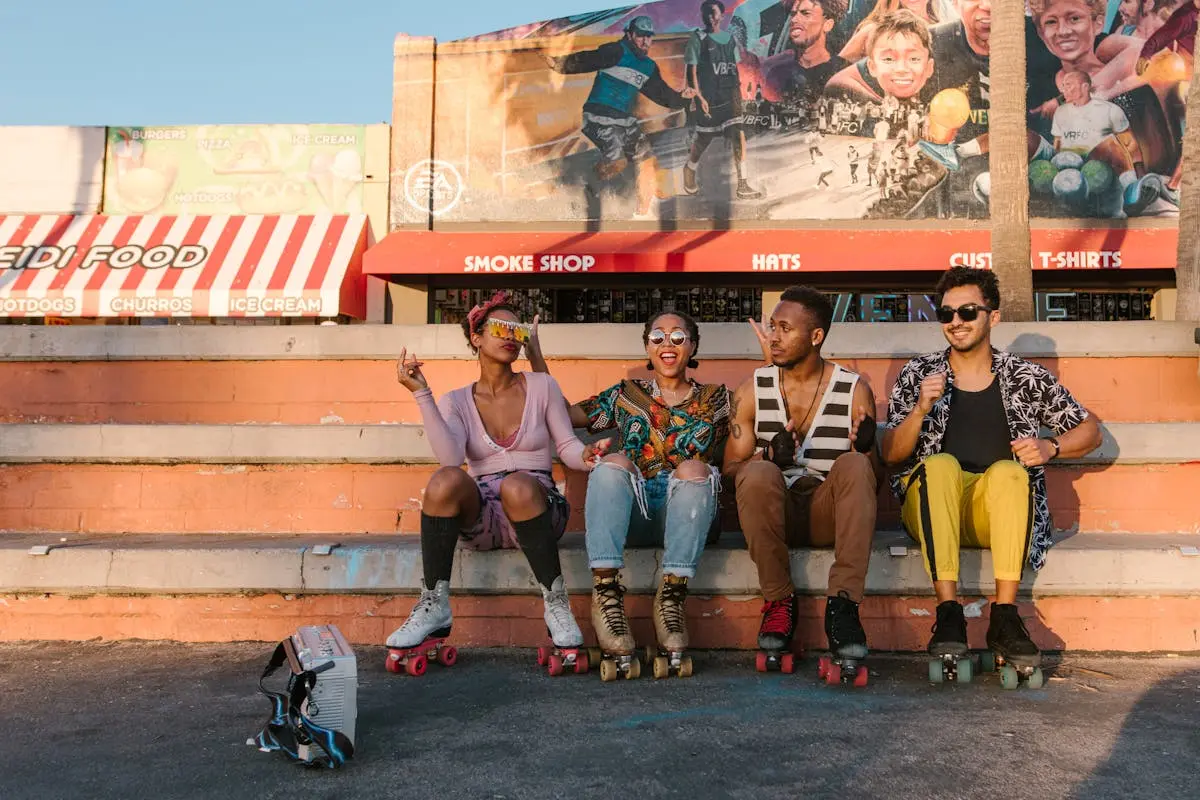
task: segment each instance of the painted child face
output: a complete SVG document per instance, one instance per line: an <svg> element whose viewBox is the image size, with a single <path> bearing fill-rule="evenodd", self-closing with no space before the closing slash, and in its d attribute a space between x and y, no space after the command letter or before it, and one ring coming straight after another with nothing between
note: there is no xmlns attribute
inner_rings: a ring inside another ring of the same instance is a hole
<svg viewBox="0 0 1200 800"><path fill-rule="evenodd" d="M918 94L932 74L934 66L929 50L914 34L896 33L878 37L868 59L868 71L878 81L885 94L901 99L907 99Z"/></svg>

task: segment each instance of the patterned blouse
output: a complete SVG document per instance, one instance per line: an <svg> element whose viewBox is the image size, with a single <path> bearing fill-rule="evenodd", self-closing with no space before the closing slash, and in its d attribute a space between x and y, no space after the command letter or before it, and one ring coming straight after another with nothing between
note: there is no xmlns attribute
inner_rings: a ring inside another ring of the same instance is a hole
<svg viewBox="0 0 1200 800"><path fill-rule="evenodd" d="M620 435L620 449L639 469L645 478L650 478L665 469L672 470L686 460L697 459L713 465L717 462L729 429L730 393L724 384L698 384L693 380L690 395L674 408L664 402L654 381L627 379L578 404L588 416L588 429L592 434L617 429Z"/></svg>
<svg viewBox="0 0 1200 800"><path fill-rule="evenodd" d="M1088 413L1046 367L993 348L993 370L999 381L1011 439L1038 438L1044 426L1060 435L1076 427L1089 417ZM904 495L905 479L923 459L940 452L949 419L950 395L953 390L954 376L949 364L948 350L913 358L902 369L890 396L888 407L888 426L893 428L899 425L914 408L919 397L921 380L931 375L944 372L948 378L946 391L923 421L914 453L891 478L892 490L902 502ZM1028 559L1034 570L1040 570L1052 541L1052 525L1047 496L1044 467L1029 468L1034 509Z"/></svg>

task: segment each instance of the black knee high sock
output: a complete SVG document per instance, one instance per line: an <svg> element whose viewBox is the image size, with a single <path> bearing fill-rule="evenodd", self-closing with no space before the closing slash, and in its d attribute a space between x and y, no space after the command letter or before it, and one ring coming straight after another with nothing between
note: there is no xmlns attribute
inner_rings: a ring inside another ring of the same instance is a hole
<svg viewBox="0 0 1200 800"><path fill-rule="evenodd" d="M458 517L434 517L422 513L420 534L425 588L432 590L440 580L450 581L455 550L460 532Z"/></svg>
<svg viewBox="0 0 1200 800"><path fill-rule="evenodd" d="M529 520L511 522L518 540L538 583L547 588L551 587L555 579L561 575L561 569L557 543L551 522L551 513L548 509L540 515Z"/></svg>

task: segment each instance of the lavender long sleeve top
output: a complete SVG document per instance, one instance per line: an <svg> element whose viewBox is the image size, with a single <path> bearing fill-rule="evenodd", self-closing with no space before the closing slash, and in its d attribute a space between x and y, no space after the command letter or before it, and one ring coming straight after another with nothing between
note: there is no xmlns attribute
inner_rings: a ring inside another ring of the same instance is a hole
<svg viewBox="0 0 1200 800"><path fill-rule="evenodd" d="M432 391L425 388L414 393L431 447L440 465L458 467L466 460L469 473L474 477L516 470L552 470L552 444L562 462L571 469L587 470L583 460L584 445L574 433L563 393L554 378L547 374L524 372L526 384L526 401L520 426L511 445L503 448L487 434L473 397L472 384L453 390L434 403Z"/></svg>

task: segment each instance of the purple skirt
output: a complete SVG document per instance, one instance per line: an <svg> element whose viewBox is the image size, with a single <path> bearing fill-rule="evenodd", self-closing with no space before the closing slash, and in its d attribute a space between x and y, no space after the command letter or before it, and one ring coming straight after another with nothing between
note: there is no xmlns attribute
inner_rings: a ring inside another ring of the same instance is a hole
<svg viewBox="0 0 1200 800"><path fill-rule="evenodd" d="M463 546L476 550L519 549L515 531L504 512L500 497L500 487L502 480L512 472L503 472L476 477L476 481L480 495L480 516L471 528L462 533ZM565 530L570 514L569 502L556 486L550 472L532 471L522 471L535 478L546 491L547 501L551 522L556 538L561 538Z"/></svg>

